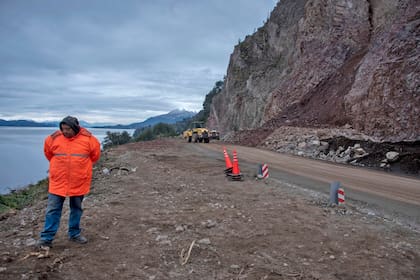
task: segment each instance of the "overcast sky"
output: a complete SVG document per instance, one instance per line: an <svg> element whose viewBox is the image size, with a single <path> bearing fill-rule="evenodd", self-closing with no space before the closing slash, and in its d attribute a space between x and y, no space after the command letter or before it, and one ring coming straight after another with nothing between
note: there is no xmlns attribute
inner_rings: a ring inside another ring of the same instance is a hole
<svg viewBox="0 0 420 280"><path fill-rule="evenodd" d="M69 114L89 122L101 122L126 124L145 120L149 117L164 114L175 109L200 110L206 94L212 89L216 81L224 79L231 52L235 45L263 25L278 0L126 0L122 1L106 0L40 0L36 1L16 0L0 0L0 118L8 120L21 119L32 119L37 121L58 120Z"/></svg>

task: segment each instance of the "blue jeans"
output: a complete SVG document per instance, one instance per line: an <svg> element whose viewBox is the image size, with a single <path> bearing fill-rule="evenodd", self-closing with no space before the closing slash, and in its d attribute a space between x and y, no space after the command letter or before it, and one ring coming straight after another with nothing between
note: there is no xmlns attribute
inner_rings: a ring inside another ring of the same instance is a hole
<svg viewBox="0 0 420 280"><path fill-rule="evenodd" d="M49 193L48 196L48 201L45 219L44 229L41 233L41 240L52 242L56 233L58 230L60 223L63 205L66 197L64 197ZM70 212L69 217L68 232L69 238L71 238L79 236L81 231L80 226L80 222L83 211L82 208L82 203L84 196L73 196L69 198Z"/></svg>

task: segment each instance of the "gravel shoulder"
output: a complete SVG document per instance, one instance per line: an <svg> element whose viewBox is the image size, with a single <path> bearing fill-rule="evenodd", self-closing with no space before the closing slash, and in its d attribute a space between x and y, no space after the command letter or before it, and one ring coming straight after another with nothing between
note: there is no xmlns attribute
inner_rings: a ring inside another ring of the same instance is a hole
<svg viewBox="0 0 420 280"><path fill-rule="evenodd" d="M96 166L92 191L84 203L83 232L90 242L85 245L71 244L66 238L68 207L66 206L61 226L53 247L48 253L34 249L33 244L43 225L46 201L2 217L0 223L0 279L369 279L420 279L420 233L391 219L362 211L359 206L348 203L342 207L328 207L328 196L317 192L305 190L289 183L278 180L256 180L253 171L243 166L244 180L239 182L227 179L223 172L225 165L223 156L203 156L189 146L202 144L188 144L179 139L164 139L119 146L104 153L101 163Z"/></svg>

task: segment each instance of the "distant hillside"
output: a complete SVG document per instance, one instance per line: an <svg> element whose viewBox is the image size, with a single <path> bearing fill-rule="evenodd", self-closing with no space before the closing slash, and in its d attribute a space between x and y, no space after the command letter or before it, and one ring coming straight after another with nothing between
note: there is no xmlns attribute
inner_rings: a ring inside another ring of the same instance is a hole
<svg viewBox="0 0 420 280"><path fill-rule="evenodd" d="M160 123L173 124L179 121L181 121L185 119L190 118L197 114L194 112L192 112L184 110L174 110L170 112L169 113L152 117L142 122L133 123L126 125L105 126L97 127L98 128L121 129L135 129L142 128L155 125L155 124Z"/></svg>
<svg viewBox="0 0 420 280"><path fill-rule="evenodd" d="M27 127L54 127L58 126L58 123L56 122L37 122L30 120L13 120L9 121L1 119L0 120L0 126L8 126Z"/></svg>
<svg viewBox="0 0 420 280"><path fill-rule="evenodd" d="M60 121L40 122L36 122L32 120L6 120L0 119L0 126L6 126L27 127L58 127ZM79 121L81 126L86 127L92 127L102 125L107 125L103 123L101 124L92 124L82 120L80 121Z"/></svg>
<svg viewBox="0 0 420 280"><path fill-rule="evenodd" d="M134 123L126 125L114 125L102 124L94 123L94 124L79 120L80 124L84 127L100 128L119 129L133 129L142 128L155 125L155 124L160 123L173 124L177 122L196 115L196 113L184 110L174 110L166 114L149 118L142 122ZM28 127L58 127L59 121L53 122L37 122L30 120L8 120L0 119L0 126L5 126Z"/></svg>

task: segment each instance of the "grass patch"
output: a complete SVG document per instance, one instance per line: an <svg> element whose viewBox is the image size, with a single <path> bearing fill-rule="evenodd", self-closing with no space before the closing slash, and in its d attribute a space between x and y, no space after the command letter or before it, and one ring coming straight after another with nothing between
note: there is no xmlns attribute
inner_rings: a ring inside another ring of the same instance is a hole
<svg viewBox="0 0 420 280"><path fill-rule="evenodd" d="M47 197L48 191L48 178L40 181L36 184L32 184L27 187L13 192L9 194L4 195L0 195L0 213L3 213L11 209L19 210L30 205L34 202Z"/></svg>

